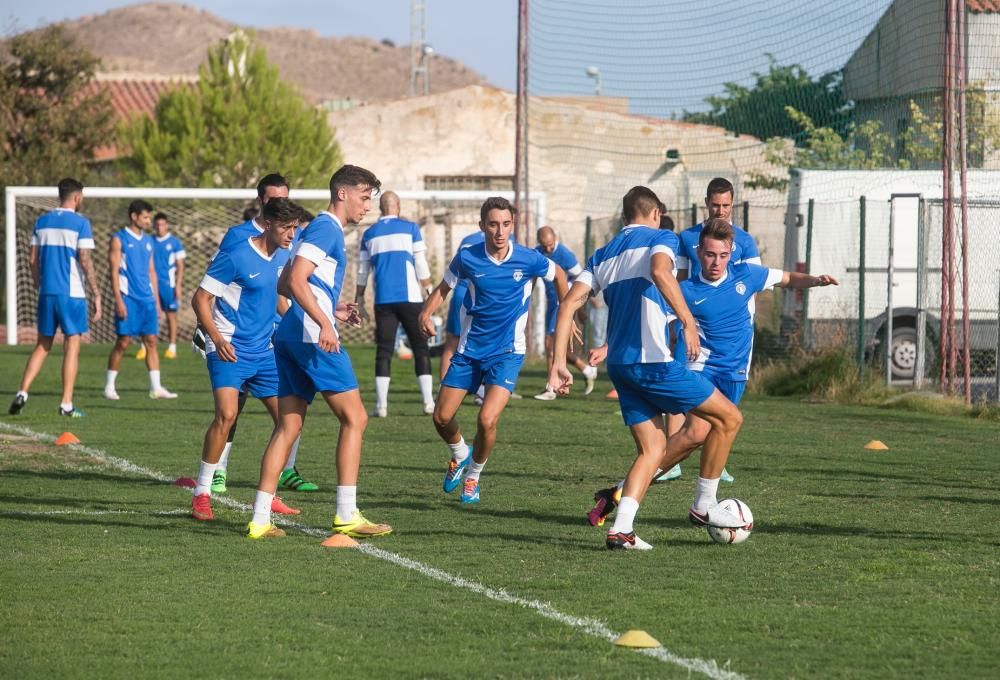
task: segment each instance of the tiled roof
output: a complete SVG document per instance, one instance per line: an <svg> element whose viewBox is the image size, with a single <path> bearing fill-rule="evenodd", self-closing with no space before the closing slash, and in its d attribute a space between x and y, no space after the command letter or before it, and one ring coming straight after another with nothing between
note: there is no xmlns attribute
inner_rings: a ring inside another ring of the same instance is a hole
<svg viewBox="0 0 1000 680"><path fill-rule="evenodd" d="M971 13L1000 13L1000 0L966 0L966 6Z"/></svg>

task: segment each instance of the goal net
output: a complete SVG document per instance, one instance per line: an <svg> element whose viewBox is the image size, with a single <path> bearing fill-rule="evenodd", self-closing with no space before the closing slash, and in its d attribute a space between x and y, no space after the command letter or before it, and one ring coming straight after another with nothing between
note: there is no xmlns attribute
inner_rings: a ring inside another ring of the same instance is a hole
<svg viewBox="0 0 1000 680"><path fill-rule="evenodd" d="M186 251L182 290L178 314L179 338L188 341L197 322L189 302L227 228L242 222L244 211L255 204L256 192L251 189L200 189L86 187L82 212L91 222L96 246L93 257L97 279L102 290L105 314L100 321L91 323L86 342L113 342L115 334L107 254L110 235L128 223L127 205L138 197L152 203L154 211L166 213L173 233L182 241ZM8 187L6 194L5 244L6 344L33 343L36 336L37 291L33 283L29 266L30 239L36 218L59 205L55 187ZM419 224L428 247L427 256L434 282L440 280L462 238L478 228L480 206L487 197L498 195L512 198L511 192L483 191L395 191L401 198L402 216ZM354 300L359 244L362 232L378 218L377 206L360 225L348 225L345 232L348 260L341 300ZM326 208L329 200L328 189L292 189L290 197L314 213ZM346 342L372 342L373 326L358 329L340 326L341 335ZM544 195L535 193L531 198L532 233L544 221ZM542 300L536 300L533 321L542 314ZM374 295L366 294L366 303L371 306ZM533 322L533 328L543 329L542 322ZM161 322L161 332L165 334L166 324ZM535 347L543 345L536 337ZM447 314L444 306L439 314Z"/></svg>

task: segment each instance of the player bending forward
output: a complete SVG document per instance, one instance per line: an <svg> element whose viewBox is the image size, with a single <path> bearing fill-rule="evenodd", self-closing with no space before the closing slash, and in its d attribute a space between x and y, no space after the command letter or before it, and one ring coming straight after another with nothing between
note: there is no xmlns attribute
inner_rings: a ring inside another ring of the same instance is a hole
<svg viewBox="0 0 1000 680"><path fill-rule="evenodd" d="M278 423L263 456L252 518L246 534L251 539L283 536L284 532L271 523L270 514L279 476L300 433L307 409L318 391L340 423L336 454L338 480L333 532L355 537L381 536L392 532L390 525L370 523L359 511L356 500L362 441L368 420L350 359L340 344L335 319L351 323L360 322L356 304L338 304L347 262L343 224L360 222L370 209L372 196L381 186L374 173L356 166L346 165L336 171L330 180L331 202L301 233L279 282L278 292L293 300L279 326L274 341L278 380Z"/></svg>
<svg viewBox="0 0 1000 680"><path fill-rule="evenodd" d="M701 347L698 357L687 364L688 369L701 374L733 404L738 406L744 393L749 373L753 338L753 301L756 294L774 287L798 289L839 284L833 277L826 275L816 276L767 268L753 263L729 264L734 252L735 228L724 219L708 219L701 229L696 250L699 266L698 276L680 283L681 293L697 324ZM710 430L709 422L693 413L688 413L682 428L668 440L666 453L660 465L661 469L669 469L683 460L704 443ZM615 498L622 487L621 482L617 488L603 489L595 495L598 503L588 516L592 524L603 524L604 519L616 508ZM703 456L701 477L707 475Z"/></svg>
<svg viewBox="0 0 1000 680"><path fill-rule="evenodd" d="M574 315L593 292L603 290L608 309L608 375L618 392L623 418L637 444L637 456L626 478L615 524L607 535L606 544L609 549L652 549L650 545L635 535L633 524L639 505L658 467L662 464L668 441L661 413L693 412L711 424L702 455L702 472L688 518L698 525L739 526L740 519L717 507L716 493L721 472L742 422L740 411L702 376L687 369L681 361L674 361L668 342L667 323L672 316L679 318L689 359L697 358L700 345L693 318L674 275L677 241L674 233L658 229L660 218L659 198L648 187L635 186L624 196L622 213L626 226L609 244L596 251L560 306L554 343L555 351L549 381L560 393L568 393L573 378L566 367L566 351Z"/></svg>
<svg viewBox="0 0 1000 680"><path fill-rule="evenodd" d="M516 211L505 198L491 197L482 204L480 227L485 237L482 243L458 250L443 279L429 296L420 315L421 328L429 338L435 331L432 317L449 292L462 279L467 280L469 306L456 353L442 382L433 417L437 432L449 447L451 455L443 480L443 489L447 494L457 488L464 478L461 500L463 504L479 503L479 478L495 443L497 425L515 387L525 352L525 328L534 277L542 277L547 281L554 281L560 298L566 293L566 276L562 269L539 253L514 243L511 238ZM467 446L455 418L466 393L475 393L482 383L487 387L479 414L473 448Z"/></svg>

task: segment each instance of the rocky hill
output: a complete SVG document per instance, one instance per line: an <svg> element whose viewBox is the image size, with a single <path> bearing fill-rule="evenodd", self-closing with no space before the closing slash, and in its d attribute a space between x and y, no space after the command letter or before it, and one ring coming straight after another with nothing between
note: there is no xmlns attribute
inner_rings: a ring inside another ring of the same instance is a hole
<svg viewBox="0 0 1000 680"><path fill-rule="evenodd" d="M103 61L103 71L167 75L195 74L209 47L240 27L207 11L180 4L159 2L136 5L64 22L63 27ZM408 46L398 46L361 37L337 38L322 37L315 31L287 28L256 28L257 41L287 81L294 84L313 101L344 99L375 101L391 100L407 95L409 91L410 54ZM485 83L484 77L448 57L433 56L430 63L431 92L441 92L468 85Z"/></svg>

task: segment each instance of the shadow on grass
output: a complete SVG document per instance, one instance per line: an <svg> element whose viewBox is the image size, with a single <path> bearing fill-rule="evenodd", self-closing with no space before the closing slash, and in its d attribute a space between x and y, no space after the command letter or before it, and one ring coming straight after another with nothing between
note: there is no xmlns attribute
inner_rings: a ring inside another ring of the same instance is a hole
<svg viewBox="0 0 1000 680"><path fill-rule="evenodd" d="M4 477L8 478L15 477L22 477L26 479L33 479L37 478L48 479L64 482L86 482L90 481L99 482L126 483L130 485L153 486L168 486L165 482L153 479L125 475L109 474L87 471L67 470L63 471L57 470L42 471L12 470L4 470Z"/></svg>
<svg viewBox="0 0 1000 680"><path fill-rule="evenodd" d="M838 526L809 523L794 525L766 523L768 524L755 526L755 533L780 534L811 536L834 536L868 538L883 540L906 540L951 543L964 543L968 542L968 537L951 533L947 536L940 533L912 530L877 529L868 527L853 526Z"/></svg>

